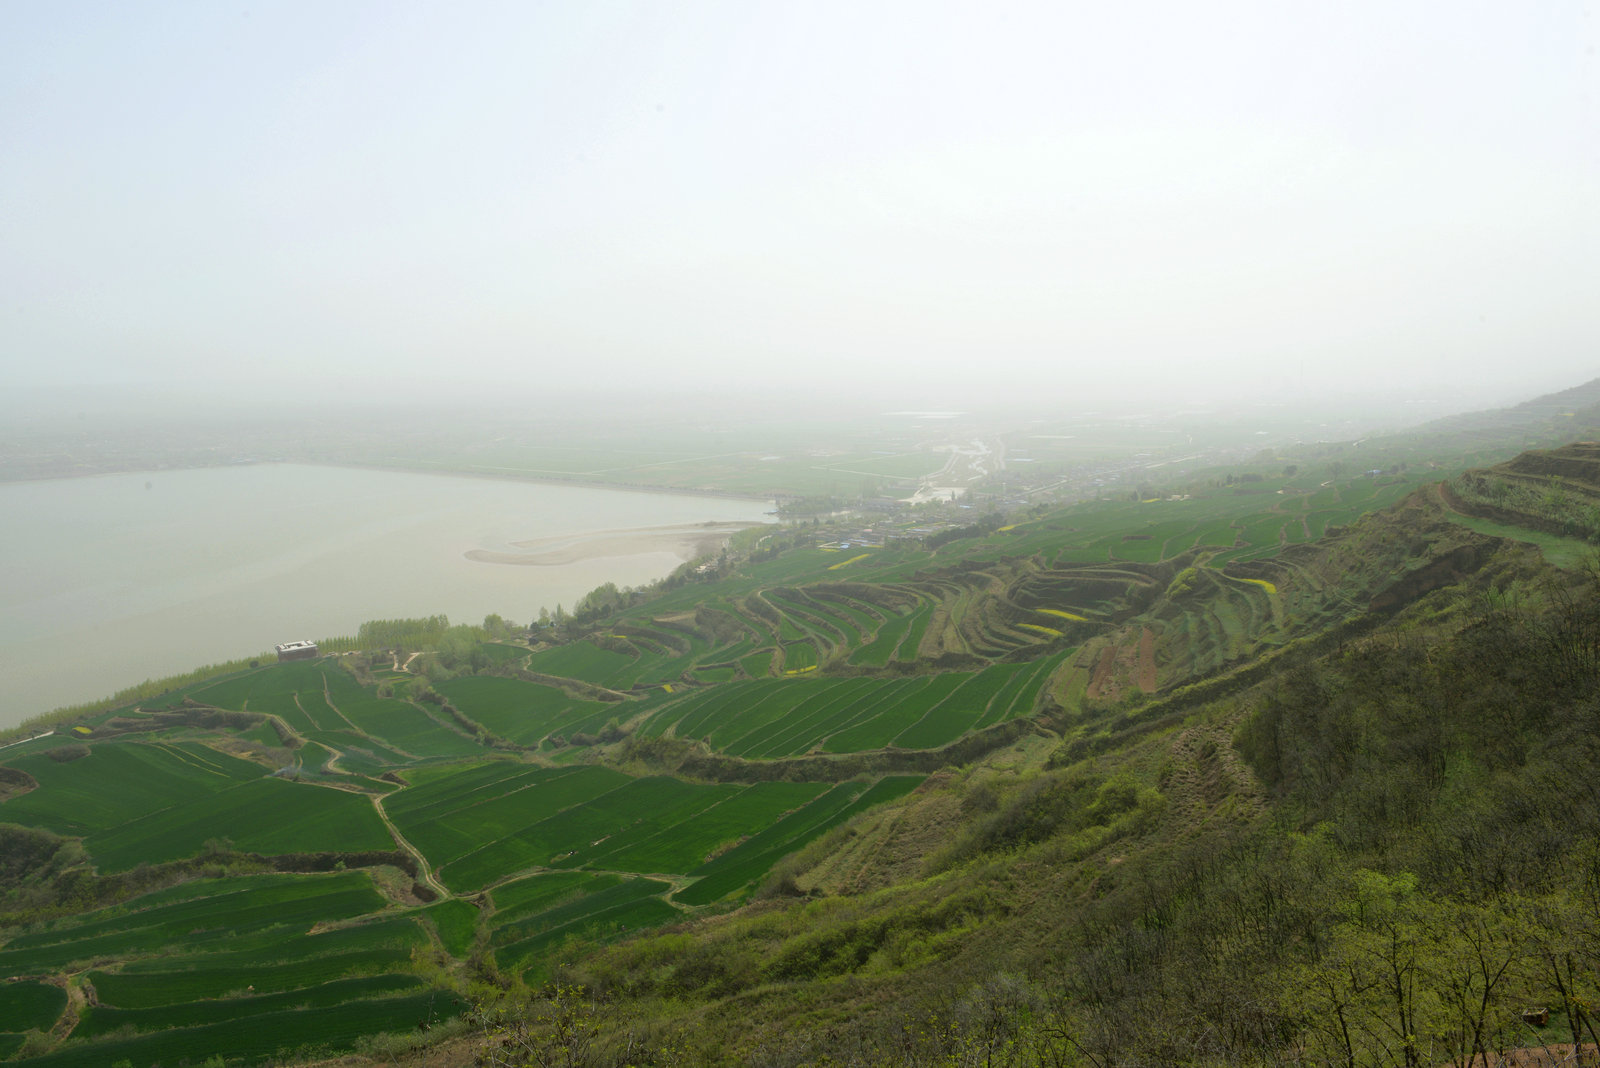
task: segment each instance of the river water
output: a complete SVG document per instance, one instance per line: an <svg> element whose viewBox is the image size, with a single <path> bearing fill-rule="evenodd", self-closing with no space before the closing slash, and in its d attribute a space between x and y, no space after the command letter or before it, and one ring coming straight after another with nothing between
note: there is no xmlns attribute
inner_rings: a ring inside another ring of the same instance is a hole
<svg viewBox="0 0 1600 1068"><path fill-rule="evenodd" d="M0 728L57 707L94 700L141 681L187 671L204 664L257 655L283 641L353 634L363 620L447 614L453 622L478 622L490 612L525 625L542 607L569 606L603 581L636 586L669 574L683 559L670 543L613 537L600 540L602 555L546 566L520 566L469 559L466 554L503 556L525 551L518 543L609 531L709 522L767 522L770 503L444 476L296 465L266 464L0 484Z"/></svg>

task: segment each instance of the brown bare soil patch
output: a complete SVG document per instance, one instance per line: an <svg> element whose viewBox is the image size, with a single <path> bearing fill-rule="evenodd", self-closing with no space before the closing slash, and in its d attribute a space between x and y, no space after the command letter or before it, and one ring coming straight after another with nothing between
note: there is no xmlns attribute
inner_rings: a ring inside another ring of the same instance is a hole
<svg viewBox="0 0 1600 1068"><path fill-rule="evenodd" d="M1149 626L1143 628L1139 644L1137 684L1142 691L1148 693L1154 692L1157 687L1157 677L1155 659L1155 633Z"/></svg>
<svg viewBox="0 0 1600 1068"><path fill-rule="evenodd" d="M1098 699L1105 696L1108 686L1113 684L1113 674L1116 662L1117 646L1113 643L1109 643L1100 650L1098 661L1093 671L1087 690L1087 696L1092 699Z"/></svg>
<svg viewBox="0 0 1600 1068"><path fill-rule="evenodd" d="M285 748L275 747L266 747L254 741L233 736L225 736L209 743L209 747L228 755L258 764L270 770L275 770L289 764L292 759L291 751Z"/></svg>
<svg viewBox="0 0 1600 1068"><path fill-rule="evenodd" d="M1116 700L1129 686L1136 686L1145 692L1154 692L1158 682L1155 661L1155 632L1146 626L1136 635L1126 629L1112 637L1100 651L1085 695L1092 699Z"/></svg>

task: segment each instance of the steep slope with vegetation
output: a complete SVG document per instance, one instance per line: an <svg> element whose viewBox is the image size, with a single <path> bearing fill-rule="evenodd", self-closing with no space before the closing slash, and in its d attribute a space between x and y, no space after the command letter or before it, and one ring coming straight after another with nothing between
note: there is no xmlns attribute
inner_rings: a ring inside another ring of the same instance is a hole
<svg viewBox="0 0 1600 1068"><path fill-rule="evenodd" d="M1525 453L1508 462L1483 470L1471 470L1446 484L1443 491L1452 506L1463 513L1513 525L1591 541L1600 536L1600 445L1586 441L1546 450Z"/></svg>
<svg viewBox="0 0 1600 1068"><path fill-rule="evenodd" d="M1595 792L1600 594L1592 579L1549 573L1532 549L1437 527L1429 545L1421 501L1357 525L1350 536L1423 547L1411 576L1449 563L1402 602L1380 605L1243 669L1129 709L1092 709L1000 757L936 777L900 806L840 830L777 871L760 905L699 926L691 937L665 934L576 958L556 978L603 996L592 1009L603 1036L656 1026L703 1057L772 1063L1423 1064L1526 1044L1594 1041L1593 998L1600 990L1600 793ZM1523 1009L1555 1006L1543 1026L1523 1020Z"/></svg>

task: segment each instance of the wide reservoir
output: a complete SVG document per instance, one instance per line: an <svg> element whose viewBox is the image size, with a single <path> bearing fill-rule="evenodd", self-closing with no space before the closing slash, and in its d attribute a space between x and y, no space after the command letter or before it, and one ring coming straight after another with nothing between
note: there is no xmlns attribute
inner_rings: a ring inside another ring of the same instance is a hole
<svg viewBox="0 0 1600 1068"><path fill-rule="evenodd" d="M770 502L317 466L261 464L0 484L0 728L66 704L93 700L149 678L181 673L204 664L259 654L279 642L351 634L367 619L448 614L452 622L476 623L491 612L525 625L544 607L568 606L599 584L639 585L664 576L741 525L769 521Z"/></svg>

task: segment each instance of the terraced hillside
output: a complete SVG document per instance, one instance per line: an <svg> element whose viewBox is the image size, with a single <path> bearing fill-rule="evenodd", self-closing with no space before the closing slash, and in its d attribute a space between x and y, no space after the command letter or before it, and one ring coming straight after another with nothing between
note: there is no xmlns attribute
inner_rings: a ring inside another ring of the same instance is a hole
<svg viewBox="0 0 1600 1068"><path fill-rule="evenodd" d="M1367 607L1381 577L1405 565L1413 547L1354 525L1366 510L1410 493L1417 481L1400 474L1325 484L1286 476L1181 499L1100 503L1028 517L985 537L958 540L931 552L912 547L881 548L845 557L822 548L800 549L748 566L732 578L671 592L604 624L599 631L532 654L520 665L529 679L562 674L638 698L628 725L648 736L695 738L734 755L768 758L834 750L829 731L867 715L823 701L824 690L750 685L761 680L886 679L991 670L998 666L1055 659L1046 680L1004 705L969 706L942 731L929 723L911 737L866 727L867 747L938 748L973 730L1042 710L1176 686ZM719 708L750 705L767 734L753 734L742 718L719 719ZM802 720L820 715L818 731L787 720L796 709ZM719 697L696 692L732 682L739 687ZM712 719L721 731L714 739L698 729ZM879 710L894 721L891 689ZM833 577L847 563L849 582ZM955 701L971 704L970 687Z"/></svg>
<svg viewBox="0 0 1600 1068"><path fill-rule="evenodd" d="M168 1063L216 1054L250 1063L308 1047L347 1049L380 1032L439 1026L461 1013L460 991L474 978L531 986L556 976L571 953L741 905L763 885L785 892L788 859L875 827L872 863L838 863L831 878L858 886L917 834L891 814L945 797L953 771L990 758L1037 767L1057 745L1091 756L1175 721L1145 708L1260 656L1505 564L1494 540L1453 520L1436 492L1412 493L1420 479L1399 473L1332 480L1286 474L1184 494L1021 513L972 536L859 550L759 546L711 578L686 578L625 609L558 621L523 642L492 642L468 658L382 649L243 671L86 719L5 749L0 815L4 904L0 970L18 1007L0 1049L20 1064ZM1199 814L1248 777L1215 756L1216 737L1190 728L1174 750L1173 803ZM1106 829L1154 818L1153 796L1136 791L1103 797ZM802 965L773 965L779 979Z"/></svg>
<svg viewBox="0 0 1600 1068"><path fill-rule="evenodd" d="M1447 501L1456 511L1503 523L1591 541L1600 538L1600 444L1585 441L1569 444L1552 450L1526 452L1503 464L1464 473L1444 486Z"/></svg>
<svg viewBox="0 0 1600 1068"><path fill-rule="evenodd" d="M1309 544L1222 568L1188 555L1128 571L1104 587L1133 610L1100 634L1107 678L1140 674L1157 626L1199 626L1183 614L1235 620L1243 649L1232 666L1147 695L1113 699L1080 695L984 761L941 769L904 802L825 839L783 865L781 887L800 899L706 919L687 934L648 935L580 956L560 977L606 993L591 1009L613 1038L646 1023L718 1062L881 1064L977 1063L1143 1065L1516 1063L1595 1041L1589 997L1558 1003L1552 990L1591 990L1600 970L1593 891L1600 804L1570 776L1594 771L1598 585L1542 563L1538 531L1486 534L1461 521L1431 488ZM1392 1024L1396 988L1413 1031L1396 1037ZM1071 583L1042 560L1016 572ZM1565 1007L1527 1014L1528 1003Z"/></svg>

